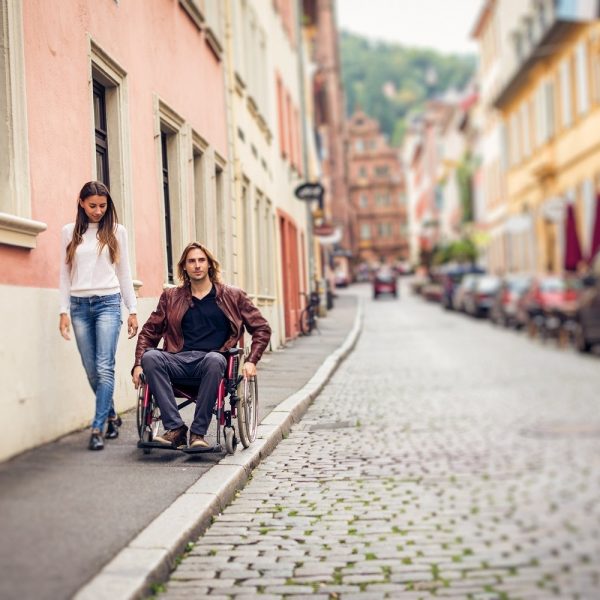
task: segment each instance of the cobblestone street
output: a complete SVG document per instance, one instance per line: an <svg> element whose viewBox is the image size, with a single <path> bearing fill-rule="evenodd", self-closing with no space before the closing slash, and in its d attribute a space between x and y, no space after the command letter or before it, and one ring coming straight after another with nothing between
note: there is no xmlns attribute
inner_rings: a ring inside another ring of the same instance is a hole
<svg viewBox="0 0 600 600"><path fill-rule="evenodd" d="M530 341L526 336L442 310L408 294L405 283L399 300L372 300L367 286L349 288L364 297L364 328L356 347L293 431L254 472L251 481L187 553L162 589L161 598L316 598L415 598L529 599L565 598L598 599L600 592L600 359Z"/></svg>

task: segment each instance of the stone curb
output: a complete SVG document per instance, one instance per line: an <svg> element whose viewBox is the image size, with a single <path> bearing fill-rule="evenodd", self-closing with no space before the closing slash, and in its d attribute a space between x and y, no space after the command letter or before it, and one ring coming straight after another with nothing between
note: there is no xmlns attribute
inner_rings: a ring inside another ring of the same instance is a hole
<svg viewBox="0 0 600 600"><path fill-rule="evenodd" d="M255 442L248 448L227 456L205 473L142 531L122 550L92 579L75 594L74 600L92 600L139 599L150 595L152 583L166 581L175 564L176 557L184 551L188 543L203 533L209 526L213 517L221 512L233 499L237 490L244 486L250 474L263 458L267 457L290 430L301 418L313 400L318 395L342 361L356 345L362 327L363 305L359 298L353 327L341 346L328 356L307 384L282 402L264 418L258 428Z"/></svg>

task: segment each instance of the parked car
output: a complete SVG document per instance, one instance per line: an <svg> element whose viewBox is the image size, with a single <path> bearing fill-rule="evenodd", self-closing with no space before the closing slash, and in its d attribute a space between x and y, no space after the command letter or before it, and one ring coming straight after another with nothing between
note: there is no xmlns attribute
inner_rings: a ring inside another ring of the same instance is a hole
<svg viewBox="0 0 600 600"><path fill-rule="evenodd" d="M577 314L577 326L574 338L575 346L581 352L589 352L594 344L600 344L600 276L590 277L585 278L584 282L585 286L580 296Z"/></svg>
<svg viewBox="0 0 600 600"><path fill-rule="evenodd" d="M581 281L573 277L555 276L541 276L533 278L531 283L518 305L519 320L527 325L529 335L533 337L539 334L543 338L558 332L566 320L573 319L577 311L578 301L581 288Z"/></svg>
<svg viewBox="0 0 600 600"><path fill-rule="evenodd" d="M470 295L474 292L476 282L478 277L482 276L479 274L468 274L463 277L454 294L453 295L453 309L459 311L465 311L465 303Z"/></svg>
<svg viewBox="0 0 600 600"><path fill-rule="evenodd" d="M431 302L441 302L443 294L443 286L441 282L434 277L427 282L421 289L421 294L423 298Z"/></svg>
<svg viewBox="0 0 600 600"><path fill-rule="evenodd" d="M518 304L523 295L527 290L531 282L531 276L520 274L510 274L503 278L498 292L495 297L491 307L489 317L494 323L508 327L519 327L520 325L517 316Z"/></svg>
<svg viewBox="0 0 600 600"><path fill-rule="evenodd" d="M335 287L340 288L344 288L348 286L350 282L348 275L342 270L337 270L334 275L334 281Z"/></svg>
<svg viewBox="0 0 600 600"><path fill-rule="evenodd" d="M397 277L391 269L383 268L377 271L373 279L373 298L376 299L382 294L390 294L397 298L398 294Z"/></svg>
<svg viewBox="0 0 600 600"><path fill-rule="evenodd" d="M491 275L479 275L474 278L473 289L466 296L464 302L464 309L467 314L477 318L487 316L497 293L500 288L501 282L499 277Z"/></svg>
<svg viewBox="0 0 600 600"><path fill-rule="evenodd" d="M441 300L441 304L445 309L450 310L454 308L453 298L456 291L465 275L470 274L484 274L483 270L476 266L470 264L468 265L453 265L440 268L440 282L443 288Z"/></svg>

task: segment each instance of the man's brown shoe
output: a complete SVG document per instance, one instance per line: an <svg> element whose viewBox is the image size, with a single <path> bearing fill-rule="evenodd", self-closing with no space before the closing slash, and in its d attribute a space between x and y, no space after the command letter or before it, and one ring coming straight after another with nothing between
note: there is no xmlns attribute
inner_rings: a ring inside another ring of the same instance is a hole
<svg viewBox="0 0 600 600"><path fill-rule="evenodd" d="M208 442L204 438L204 436L200 435L190 432L189 448L205 448L209 446Z"/></svg>
<svg viewBox="0 0 600 600"><path fill-rule="evenodd" d="M176 429L166 431L161 435L155 437L153 441L176 448L181 448L186 446L187 432L188 426L184 425Z"/></svg>

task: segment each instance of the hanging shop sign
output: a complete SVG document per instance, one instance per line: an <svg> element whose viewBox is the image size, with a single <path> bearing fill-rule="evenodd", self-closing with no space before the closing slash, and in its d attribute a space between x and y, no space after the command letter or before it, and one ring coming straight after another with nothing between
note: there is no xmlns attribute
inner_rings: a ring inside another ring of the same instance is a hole
<svg viewBox="0 0 600 600"><path fill-rule="evenodd" d="M311 183L307 182L296 187L294 193L296 197L300 200L305 201L310 201L317 200L321 204L324 193L324 187L319 183Z"/></svg>

